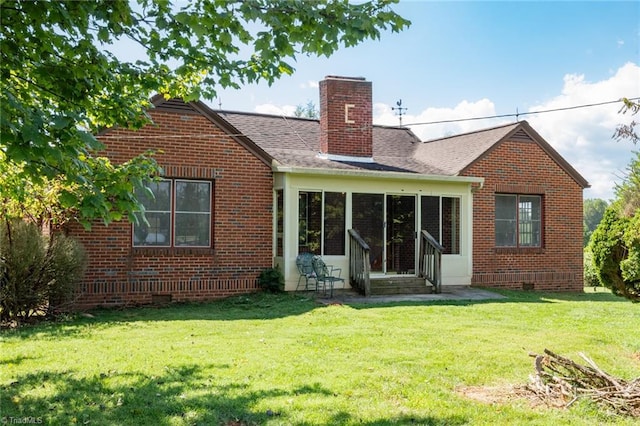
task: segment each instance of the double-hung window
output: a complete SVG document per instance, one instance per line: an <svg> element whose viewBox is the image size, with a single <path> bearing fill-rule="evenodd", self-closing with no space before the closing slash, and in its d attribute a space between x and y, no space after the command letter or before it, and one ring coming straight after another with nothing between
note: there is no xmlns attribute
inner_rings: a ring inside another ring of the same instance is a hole
<svg viewBox="0 0 640 426"><path fill-rule="evenodd" d="M542 197L537 195L497 194L495 200L495 243L497 247L542 247Z"/></svg>
<svg viewBox="0 0 640 426"><path fill-rule="evenodd" d="M146 223L141 213L136 213L138 223L133 225L133 246L179 247L211 247L211 182L179 179L166 179L152 183L148 186L152 194L142 191L135 193L145 208Z"/></svg>

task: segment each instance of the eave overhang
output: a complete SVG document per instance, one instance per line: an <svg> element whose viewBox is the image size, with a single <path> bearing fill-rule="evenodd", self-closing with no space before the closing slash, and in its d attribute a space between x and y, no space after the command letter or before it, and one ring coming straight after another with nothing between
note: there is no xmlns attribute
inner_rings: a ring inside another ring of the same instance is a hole
<svg viewBox="0 0 640 426"><path fill-rule="evenodd" d="M484 181L483 177L463 176L433 175L425 174L381 171L333 169L323 168L308 168L282 165L275 161L272 164L272 172L277 173L318 176L337 176L359 178L371 178L408 181L407 180L431 182L440 182L474 184L483 185Z"/></svg>

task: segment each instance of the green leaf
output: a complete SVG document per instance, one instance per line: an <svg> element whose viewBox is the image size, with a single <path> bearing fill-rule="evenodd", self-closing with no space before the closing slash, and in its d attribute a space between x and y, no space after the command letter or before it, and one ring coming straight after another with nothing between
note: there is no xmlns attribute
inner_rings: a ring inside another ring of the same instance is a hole
<svg viewBox="0 0 640 426"><path fill-rule="evenodd" d="M405 28L409 23L391 11L387 0L374 0L364 3L245 0L241 2L210 0L190 2L180 9L167 1L134 0L109 2L89 1L12 2L17 7L2 7L2 59L0 66L3 90L0 99L1 153L6 153L7 168L16 167L22 185L34 192L33 200L44 197L49 185L54 185L53 198L48 204L60 216L60 222L77 219L86 225L98 217L108 222L136 207L136 201L122 184L131 176L158 176L162 170L154 160L140 158L123 168L95 158L105 146L94 136L106 128L137 129L149 123L149 96L158 93L194 100L202 96L213 96L220 87L239 88L243 84L262 80L271 83L282 75L294 72L289 65L299 54L330 55L341 47L379 36L379 31L387 26L396 31ZM135 40L147 56L134 63L119 59L102 47L113 46L124 37ZM24 190L7 191L18 206L13 210L30 209L34 216L48 214L43 203L25 201ZM98 195L110 201L109 205L92 198Z"/></svg>

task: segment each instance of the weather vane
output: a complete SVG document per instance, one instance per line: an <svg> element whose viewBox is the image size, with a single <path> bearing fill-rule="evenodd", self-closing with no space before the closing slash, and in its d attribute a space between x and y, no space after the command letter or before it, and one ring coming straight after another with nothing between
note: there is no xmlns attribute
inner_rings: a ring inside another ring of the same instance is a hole
<svg viewBox="0 0 640 426"><path fill-rule="evenodd" d="M397 107L392 107L393 112L394 111L398 111L397 114L399 118L399 125L402 126L402 117L405 113L405 111L409 108L403 107L402 106L402 101L400 98L396 103Z"/></svg>

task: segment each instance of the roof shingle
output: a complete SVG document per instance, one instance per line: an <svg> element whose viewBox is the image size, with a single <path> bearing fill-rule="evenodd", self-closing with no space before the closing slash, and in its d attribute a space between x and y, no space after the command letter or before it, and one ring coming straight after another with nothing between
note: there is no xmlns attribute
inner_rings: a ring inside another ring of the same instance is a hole
<svg viewBox="0 0 640 426"><path fill-rule="evenodd" d="M541 137L526 121L508 124L449 137L423 142L408 128L373 125L373 162L339 161L320 157L320 122L316 119L290 117L253 113L213 110L201 102L188 103L193 108L207 116L267 162L273 160L285 167L413 173L427 175L458 176L502 141L508 139L538 143L573 179L585 188L589 186L588 182ZM164 101L157 97L153 99L155 107L163 108L163 102L172 109L181 108L174 99Z"/></svg>

